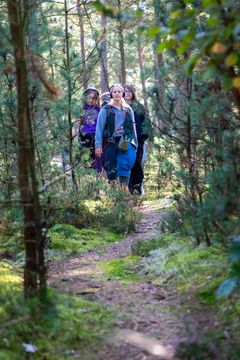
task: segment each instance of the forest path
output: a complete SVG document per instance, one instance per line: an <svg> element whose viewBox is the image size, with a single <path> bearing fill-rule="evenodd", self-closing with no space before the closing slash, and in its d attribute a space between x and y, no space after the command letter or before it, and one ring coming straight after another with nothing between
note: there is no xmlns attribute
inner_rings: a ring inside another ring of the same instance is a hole
<svg viewBox="0 0 240 360"><path fill-rule="evenodd" d="M49 283L60 290L66 292L84 297L97 303L103 304L114 311L115 315L114 330L112 336L107 338L97 354L92 359L97 360L133 360L176 359L175 349L181 340L186 340L185 327L179 318L177 310L179 306L179 293L175 292L167 293L163 286L155 284L148 276L141 272L138 281L122 281L113 277L108 277L101 264L114 260L119 260L131 255L131 246L140 240L146 241L153 238L158 238L161 234L161 221L164 213L154 208L154 203L144 203L139 207L143 218L137 225L135 231L131 233L123 240L108 246L103 249L97 249L81 256L69 258L51 265L49 273Z"/></svg>

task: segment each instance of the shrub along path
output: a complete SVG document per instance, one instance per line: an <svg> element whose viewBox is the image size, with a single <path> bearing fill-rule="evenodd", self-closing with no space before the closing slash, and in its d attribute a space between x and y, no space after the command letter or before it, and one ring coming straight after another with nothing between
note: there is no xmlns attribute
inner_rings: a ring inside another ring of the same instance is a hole
<svg viewBox="0 0 240 360"><path fill-rule="evenodd" d="M96 354L89 355L88 359L105 360L132 360L177 359L176 352L179 342L187 342L186 327L187 317L186 300L189 304L192 300L191 296L186 299L175 289L169 289L167 285L168 279L160 279L143 271L138 257L132 255L132 246L141 240L147 240L161 237L161 221L165 213L154 208L154 203L144 203L140 207L142 218L135 231L119 242L103 248L97 249L81 256L76 256L51 264L49 274L49 283L61 291L80 296L97 303L102 304L113 311L114 322L109 337L104 339ZM206 313L202 315L203 326L207 326L210 317Z"/></svg>

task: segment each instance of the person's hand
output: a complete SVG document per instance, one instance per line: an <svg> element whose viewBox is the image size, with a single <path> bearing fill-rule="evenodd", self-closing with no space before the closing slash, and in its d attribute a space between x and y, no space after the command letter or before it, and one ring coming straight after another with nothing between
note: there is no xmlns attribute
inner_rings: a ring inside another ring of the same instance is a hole
<svg viewBox="0 0 240 360"><path fill-rule="evenodd" d="M103 152L101 147L97 148L95 150L95 155L100 158Z"/></svg>

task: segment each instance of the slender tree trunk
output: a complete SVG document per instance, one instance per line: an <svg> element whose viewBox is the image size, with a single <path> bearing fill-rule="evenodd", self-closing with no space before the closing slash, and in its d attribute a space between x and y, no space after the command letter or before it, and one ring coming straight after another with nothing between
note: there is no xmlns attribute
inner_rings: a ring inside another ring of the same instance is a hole
<svg viewBox="0 0 240 360"><path fill-rule="evenodd" d="M120 58L120 75L119 80L121 84L125 84L126 82L126 74L125 57L124 41L123 30L123 26L121 25L120 24L118 28L119 40Z"/></svg>
<svg viewBox="0 0 240 360"><path fill-rule="evenodd" d="M164 106L165 102L165 85L161 71L163 68L163 55L158 53L157 48L160 43L160 36L156 36L154 44L155 62L154 70L155 76L155 82L157 90L158 101ZM155 23L158 26L162 25L160 19L163 11L162 6L159 0L153 0L154 9Z"/></svg>
<svg viewBox="0 0 240 360"><path fill-rule="evenodd" d="M80 36L80 51L82 63L82 79L84 90L86 90L88 86L87 66L86 60L85 41L85 35L83 18L81 12L81 7L80 0L77 0L77 7L79 24Z"/></svg>
<svg viewBox="0 0 240 360"><path fill-rule="evenodd" d="M101 26L103 33L103 37L101 43L101 88L101 92L103 93L108 91L109 89L108 77L108 73L107 52L106 30L107 26L107 17L103 15L101 17Z"/></svg>
<svg viewBox="0 0 240 360"><path fill-rule="evenodd" d="M67 83L67 110L68 128L69 136L68 134L69 146L68 150L69 154L69 161L71 168L71 173L73 185L77 189L77 185L75 173L74 169L72 168L73 162L73 144L72 123L72 91L71 70L70 55L69 36L68 15L68 13L67 0L64 0L65 23L65 47L66 61Z"/></svg>
<svg viewBox="0 0 240 360"><path fill-rule="evenodd" d="M138 60L140 72L141 83L142 87L142 91L144 103L145 109L148 110L147 96L146 85L144 74L144 62L143 53L141 45L141 39L139 36L137 39L137 44Z"/></svg>
<svg viewBox="0 0 240 360"><path fill-rule="evenodd" d="M122 23L120 20L118 28L118 36L120 55L120 68L119 81L121 84L125 84L126 82L126 72L125 57L124 38L124 28ZM118 7L121 12L121 0L118 0Z"/></svg>
<svg viewBox="0 0 240 360"><path fill-rule="evenodd" d="M40 207L38 191L38 186L35 173L34 146L28 94L29 94L28 83L28 75L25 55L24 38L24 20L27 15L27 9L24 3L19 0L8 0L7 3L11 34L12 41L14 49L14 55L16 71L16 76L18 103L18 179L24 215L24 238L26 258L24 273L24 287L26 296L36 295L39 290L45 290L46 284L46 271L44 263L44 255Z"/></svg>

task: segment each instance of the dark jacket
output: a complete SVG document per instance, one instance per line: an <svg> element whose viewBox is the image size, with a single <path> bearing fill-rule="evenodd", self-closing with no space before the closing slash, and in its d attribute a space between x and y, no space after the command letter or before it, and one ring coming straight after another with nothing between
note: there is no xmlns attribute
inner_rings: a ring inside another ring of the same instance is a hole
<svg viewBox="0 0 240 360"><path fill-rule="evenodd" d="M148 115L144 107L140 102L135 100L130 105L133 110L134 114L135 121L138 141L139 146L143 146L144 143L149 136L149 127L150 125Z"/></svg>

